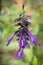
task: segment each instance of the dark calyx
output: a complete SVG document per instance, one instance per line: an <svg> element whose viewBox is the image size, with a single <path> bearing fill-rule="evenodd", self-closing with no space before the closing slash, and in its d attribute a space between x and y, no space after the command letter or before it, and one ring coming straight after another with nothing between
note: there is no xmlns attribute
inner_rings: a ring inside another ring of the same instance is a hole
<svg viewBox="0 0 43 65"><path fill-rule="evenodd" d="M25 28L26 27L23 27L19 28L19 32L20 30L21 28L22 30L22 36L23 34L28 41L29 39L27 32L26 34ZM18 32L17 34L16 34L18 38L17 39L18 41L20 37L20 33Z"/></svg>

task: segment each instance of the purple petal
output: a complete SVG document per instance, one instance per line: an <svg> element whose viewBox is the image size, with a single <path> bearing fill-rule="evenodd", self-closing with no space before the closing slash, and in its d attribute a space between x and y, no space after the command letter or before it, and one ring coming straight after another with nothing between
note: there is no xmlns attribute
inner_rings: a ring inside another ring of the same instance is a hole
<svg viewBox="0 0 43 65"><path fill-rule="evenodd" d="M24 58L23 49L21 52L21 48L19 48L16 54L16 56L22 59Z"/></svg>
<svg viewBox="0 0 43 65"><path fill-rule="evenodd" d="M32 42L36 45L40 46L40 44L37 39L33 34L30 38L30 42Z"/></svg>
<svg viewBox="0 0 43 65"><path fill-rule="evenodd" d="M26 31L29 37L33 36L32 35L32 33L27 29Z"/></svg>
<svg viewBox="0 0 43 65"><path fill-rule="evenodd" d="M23 38L20 38L19 41L19 46L22 48L26 47L24 45Z"/></svg>
<svg viewBox="0 0 43 65"><path fill-rule="evenodd" d="M6 45L8 46L14 37L15 35L15 31L14 33L8 40L7 44Z"/></svg>
<svg viewBox="0 0 43 65"><path fill-rule="evenodd" d="M23 40L22 30L21 29L20 34L19 45L21 47L25 46L24 45Z"/></svg>
<svg viewBox="0 0 43 65"><path fill-rule="evenodd" d="M25 46L24 45L22 38L20 41L19 39L19 46L21 47Z"/></svg>
<svg viewBox="0 0 43 65"><path fill-rule="evenodd" d="M28 30L26 30L27 33L30 38L30 42L33 42L36 46L36 43L39 47L40 45L40 44L37 39L36 36L32 35L32 33Z"/></svg>
<svg viewBox="0 0 43 65"><path fill-rule="evenodd" d="M14 37L18 31L17 31L15 32L14 32L12 36L8 39L8 41L6 45L8 46Z"/></svg>

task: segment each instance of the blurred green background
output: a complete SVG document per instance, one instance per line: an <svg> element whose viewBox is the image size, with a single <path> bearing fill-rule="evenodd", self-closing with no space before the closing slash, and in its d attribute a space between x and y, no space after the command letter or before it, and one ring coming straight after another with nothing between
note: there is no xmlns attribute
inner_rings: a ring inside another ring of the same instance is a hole
<svg viewBox="0 0 43 65"><path fill-rule="evenodd" d="M43 65L43 0L1 0L1 10L0 14L1 12L0 17L0 65ZM16 40L17 37L15 37L12 41L9 46L6 46L6 44L8 40L8 39L14 32L14 31L18 30L19 27L18 26L14 26L15 23L13 22L15 18L19 17L18 16L22 11L22 6L23 2L25 4L25 8L26 14L28 14L32 16L32 19L28 20L31 22L31 27L30 25L29 30L35 35L36 35L40 43L40 47L36 46L34 46L34 44L29 42L30 46L30 49L24 49L25 58L22 60L16 57L16 52L18 48L18 42Z"/></svg>

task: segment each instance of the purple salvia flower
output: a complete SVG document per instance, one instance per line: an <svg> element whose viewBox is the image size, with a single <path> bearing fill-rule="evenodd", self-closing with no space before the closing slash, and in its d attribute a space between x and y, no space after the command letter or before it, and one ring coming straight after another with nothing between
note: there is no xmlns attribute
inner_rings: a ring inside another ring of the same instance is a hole
<svg viewBox="0 0 43 65"><path fill-rule="evenodd" d="M24 57L23 48L19 48L16 54L17 57L23 59Z"/></svg>
<svg viewBox="0 0 43 65"><path fill-rule="evenodd" d="M14 32L12 36L8 39L8 41L6 45L8 46L14 37L18 31L17 31L15 32Z"/></svg>
<svg viewBox="0 0 43 65"><path fill-rule="evenodd" d="M19 48L16 54L16 56L22 59L24 58L23 48L24 50L23 45L24 47L23 40L20 38L18 42L19 44ZM21 36L20 35L20 37L21 37Z"/></svg>
<svg viewBox="0 0 43 65"><path fill-rule="evenodd" d="M23 43L20 38L19 43L19 48L16 54L16 56L22 59L24 58L24 57L23 48L24 50L23 45Z"/></svg>
<svg viewBox="0 0 43 65"><path fill-rule="evenodd" d="M37 39L36 36L32 35L32 33L28 30L26 30L27 33L30 39L30 42L32 42L36 45L40 46L40 44Z"/></svg>

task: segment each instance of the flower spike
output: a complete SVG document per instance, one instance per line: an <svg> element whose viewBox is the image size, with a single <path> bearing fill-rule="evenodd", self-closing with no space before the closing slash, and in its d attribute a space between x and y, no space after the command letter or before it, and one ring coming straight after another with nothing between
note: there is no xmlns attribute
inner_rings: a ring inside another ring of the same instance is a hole
<svg viewBox="0 0 43 65"><path fill-rule="evenodd" d="M29 15L25 15L24 7L24 3L22 6L22 8L23 12L19 15L19 18L17 18L13 21L15 22L18 23L14 25L19 26L20 26L19 30L13 33L13 34L8 40L7 44L6 45L8 46L16 34L16 36L18 36L17 40L19 45L19 49L17 51L16 56L21 59L24 59L24 53L23 52L24 48L30 48L30 45L28 43L29 40L30 42L35 44L36 45L40 46L40 44L38 40L37 41L37 37L32 34L28 29L28 27L31 23L32 22L28 22L28 18L29 19L32 17ZM28 41L27 42L27 40L28 40Z"/></svg>

